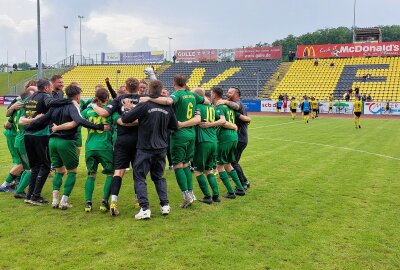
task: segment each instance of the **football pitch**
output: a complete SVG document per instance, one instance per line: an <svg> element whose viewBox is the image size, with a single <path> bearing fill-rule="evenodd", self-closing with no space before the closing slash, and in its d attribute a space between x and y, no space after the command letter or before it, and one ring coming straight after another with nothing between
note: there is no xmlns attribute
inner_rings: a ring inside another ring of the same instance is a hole
<svg viewBox="0 0 400 270"><path fill-rule="evenodd" d="M276 117L254 116L249 129L249 144L240 162L251 184L247 195L233 200L223 199L219 205L214 204L210 206L197 202L189 209L179 209L182 198L173 173L168 170L165 175L168 183L171 214L165 217L160 214L154 186L149 178L148 186L152 219L148 221L136 221L133 216L138 210L133 208L133 193L132 170L124 178L119 201L121 215L114 218L99 211L104 177L98 173L93 201L94 212L84 213L84 184L86 177L83 148L81 156L77 182L69 201L75 206L68 211L55 210L48 206L36 207L26 205L8 193L0 193L0 269L258 269L400 269L400 178L398 174L400 162L400 150L399 143L400 119L361 119L362 129L355 129L353 119L333 118L320 118L307 125L299 119L294 121L287 117ZM5 178L10 167L10 156L6 146L5 136L0 137L0 171L1 183ZM44 187L43 197L51 199L51 178ZM4 106L0 110L2 123L6 120ZM201 193L194 177L196 196L200 197ZM220 192L225 193L222 183L218 180ZM83 129L84 138L87 132Z"/></svg>

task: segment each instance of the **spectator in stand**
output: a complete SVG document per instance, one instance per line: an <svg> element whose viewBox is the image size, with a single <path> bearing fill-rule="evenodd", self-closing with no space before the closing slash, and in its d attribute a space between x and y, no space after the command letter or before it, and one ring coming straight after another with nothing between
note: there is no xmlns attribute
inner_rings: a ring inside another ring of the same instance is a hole
<svg viewBox="0 0 400 270"><path fill-rule="evenodd" d="M331 68L334 68L335 65L333 61L330 65Z"/></svg>
<svg viewBox="0 0 400 270"><path fill-rule="evenodd" d="M367 102L372 102L373 100L371 96L371 94L369 94L366 99Z"/></svg>
<svg viewBox="0 0 400 270"><path fill-rule="evenodd" d="M173 58L173 63L175 64L177 56L176 58L176 55L173 55L172 60Z"/></svg>
<svg viewBox="0 0 400 270"><path fill-rule="evenodd" d="M318 67L319 64L318 59L315 59L314 64L315 67Z"/></svg>
<svg viewBox="0 0 400 270"><path fill-rule="evenodd" d="M362 101L364 102L367 101L367 97L365 93L364 93L362 97Z"/></svg>
<svg viewBox="0 0 400 270"><path fill-rule="evenodd" d="M350 96L349 92L347 92L344 99L345 99L346 102L349 102L350 100Z"/></svg>

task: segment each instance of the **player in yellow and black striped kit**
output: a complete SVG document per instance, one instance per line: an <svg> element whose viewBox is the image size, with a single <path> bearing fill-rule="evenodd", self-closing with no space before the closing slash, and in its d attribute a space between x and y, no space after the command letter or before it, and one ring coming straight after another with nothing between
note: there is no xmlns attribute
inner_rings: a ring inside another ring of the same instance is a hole
<svg viewBox="0 0 400 270"><path fill-rule="evenodd" d="M361 128L360 122L360 118L362 113L362 107L363 105L361 100L361 96L358 96L356 101L354 103L353 107L353 111L355 118L355 127L357 128Z"/></svg>
<svg viewBox="0 0 400 270"><path fill-rule="evenodd" d="M296 114L298 105L297 99L296 101L295 97L292 97L290 105L291 112L291 116L293 120L296 118Z"/></svg>

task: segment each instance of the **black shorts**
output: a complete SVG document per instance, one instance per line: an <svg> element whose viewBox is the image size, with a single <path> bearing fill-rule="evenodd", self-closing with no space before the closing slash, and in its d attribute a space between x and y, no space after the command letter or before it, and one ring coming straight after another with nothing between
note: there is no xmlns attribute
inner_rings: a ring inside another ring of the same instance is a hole
<svg viewBox="0 0 400 270"><path fill-rule="evenodd" d="M333 107L329 107L329 110L333 110Z"/></svg>
<svg viewBox="0 0 400 270"><path fill-rule="evenodd" d="M130 163L133 166L135 160L136 154L137 137L135 136L118 136L116 142L114 146L114 170L130 168L129 167Z"/></svg>
<svg viewBox="0 0 400 270"><path fill-rule="evenodd" d="M358 117L362 116L361 115L361 112L354 112L354 115Z"/></svg>
<svg viewBox="0 0 400 270"><path fill-rule="evenodd" d="M309 115L309 112L303 112L303 115Z"/></svg>
<svg viewBox="0 0 400 270"><path fill-rule="evenodd" d="M296 113L297 110L295 109L291 109L292 114L293 113Z"/></svg>
<svg viewBox="0 0 400 270"><path fill-rule="evenodd" d="M281 107L277 107L278 110L281 110Z"/></svg>

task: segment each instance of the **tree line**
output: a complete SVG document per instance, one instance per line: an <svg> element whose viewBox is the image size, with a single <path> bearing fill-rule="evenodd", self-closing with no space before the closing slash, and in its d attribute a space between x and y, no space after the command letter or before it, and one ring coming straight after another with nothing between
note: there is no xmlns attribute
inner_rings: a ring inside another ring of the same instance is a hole
<svg viewBox="0 0 400 270"><path fill-rule="evenodd" d="M311 33L307 33L299 36L289 35L282 39L274 41L272 44L261 42L255 45L259 47L264 46L282 46L283 50L283 60L286 61L288 60L288 55L290 51L296 51L298 45L306 45L329 44L339 44L352 43L353 33L351 28L343 27L338 27L336 28L330 28L320 29L316 31ZM390 26L379 26L382 32L382 42L400 41L400 25L392 25Z"/></svg>

